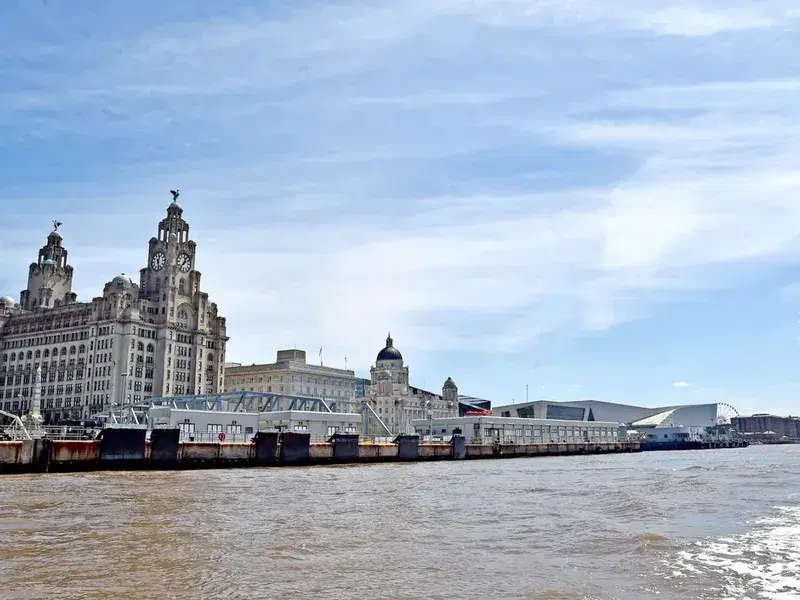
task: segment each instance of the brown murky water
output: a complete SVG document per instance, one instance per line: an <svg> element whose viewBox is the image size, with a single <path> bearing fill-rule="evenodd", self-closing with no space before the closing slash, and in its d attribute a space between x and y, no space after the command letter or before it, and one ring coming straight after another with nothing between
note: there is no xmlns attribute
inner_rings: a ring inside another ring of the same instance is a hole
<svg viewBox="0 0 800 600"><path fill-rule="evenodd" d="M57 598L249 598L374 598L413 599L492 598L502 599L721 598L800 598L800 446L762 446L749 449L588 457L545 458L318 468L19 476L0 477L0 597L8 599Z"/></svg>

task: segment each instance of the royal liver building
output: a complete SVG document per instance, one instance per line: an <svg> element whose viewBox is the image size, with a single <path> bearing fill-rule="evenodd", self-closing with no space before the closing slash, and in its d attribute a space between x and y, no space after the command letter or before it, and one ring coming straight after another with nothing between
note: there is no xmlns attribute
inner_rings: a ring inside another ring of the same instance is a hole
<svg viewBox="0 0 800 600"><path fill-rule="evenodd" d="M116 276L104 286L103 295L80 303L72 290L73 272L57 221L29 271L27 288L21 292L18 305L11 297L0 298L0 408L19 414L26 412L32 397L36 370L41 369L43 415L49 423L70 418L88 418L97 413L148 400L155 396L215 393L223 391L225 346L227 341L225 320L200 286L201 275L196 266L196 243L189 238L189 225L183 218L183 209L177 201L178 192L173 192L173 200L158 227L158 234L149 241L147 267L141 269L138 283L126 274Z"/></svg>

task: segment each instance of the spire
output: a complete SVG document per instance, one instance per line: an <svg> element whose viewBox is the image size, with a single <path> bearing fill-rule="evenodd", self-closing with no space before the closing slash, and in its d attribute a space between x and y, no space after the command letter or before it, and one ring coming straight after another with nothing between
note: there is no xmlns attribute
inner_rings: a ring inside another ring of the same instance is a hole
<svg viewBox="0 0 800 600"><path fill-rule="evenodd" d="M177 200L180 194L180 190L174 189L170 191L172 198L172 202L168 205L166 218L162 219L159 225L158 236L158 240L166 242L170 240L171 234L175 234L179 242L187 242L189 234L189 225L183 218L183 209Z"/></svg>
<svg viewBox="0 0 800 600"><path fill-rule="evenodd" d="M48 238L48 242L53 245L59 245L60 241L63 238L58 230L62 223L57 220L53 220L53 231L49 234Z"/></svg>
<svg viewBox="0 0 800 600"><path fill-rule="evenodd" d="M168 207L167 213L169 217L174 216L180 217L182 213L182 208L177 200L180 194L180 189L170 190L170 192L172 195L172 201Z"/></svg>
<svg viewBox="0 0 800 600"><path fill-rule="evenodd" d="M59 227L63 224L57 220L53 220L53 229L47 238L47 244L40 249L38 261L39 264L49 265L66 266L66 250L63 249L62 244L63 239L59 231ZM64 259L62 262L62 255Z"/></svg>
<svg viewBox="0 0 800 600"><path fill-rule="evenodd" d="M39 249L36 261L31 264L28 271L28 283L26 289L21 291L19 304L22 309L30 311L42 307L52 307L75 301L77 297L71 290L72 283L73 269L68 263L68 251L63 245L63 240L59 230L62 223L57 220L52 220L53 229L49 234L45 245Z"/></svg>
<svg viewBox="0 0 800 600"><path fill-rule="evenodd" d="M378 354L376 361L390 360L393 361L399 360L402 361L402 356L400 352L393 346L393 340L390 332L386 339L386 345Z"/></svg>

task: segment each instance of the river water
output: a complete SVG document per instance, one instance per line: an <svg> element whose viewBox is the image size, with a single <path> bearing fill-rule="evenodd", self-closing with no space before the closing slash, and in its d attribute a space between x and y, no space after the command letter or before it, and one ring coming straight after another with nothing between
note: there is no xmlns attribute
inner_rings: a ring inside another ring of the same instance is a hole
<svg viewBox="0 0 800 600"><path fill-rule="evenodd" d="M222 598L261 599L322 598L451 599L455 598L528 599L795 599L800 598L800 449L800 445L702 451L357 466L168 472L135 472L0 477L0 597L7 599L55 598L154 599Z"/></svg>

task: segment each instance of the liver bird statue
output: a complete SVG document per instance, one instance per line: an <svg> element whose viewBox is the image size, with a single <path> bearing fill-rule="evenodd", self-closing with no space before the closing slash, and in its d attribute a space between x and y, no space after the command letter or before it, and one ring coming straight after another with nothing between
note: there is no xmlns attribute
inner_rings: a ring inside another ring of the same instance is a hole
<svg viewBox="0 0 800 600"><path fill-rule="evenodd" d="M178 196L179 198L180 193L179 189L175 189L177 190L170 190L170 194L171 193L173 197L173 201L177 201Z"/></svg>
<svg viewBox="0 0 800 600"><path fill-rule="evenodd" d="M59 221L55 220L52 221L54 227L54 231L58 231L59 227L63 224Z"/></svg>

